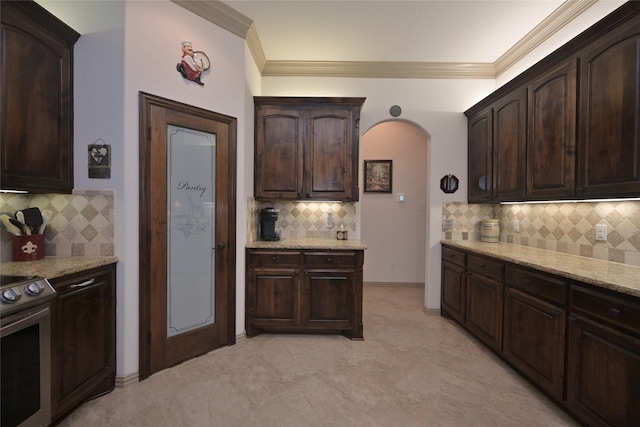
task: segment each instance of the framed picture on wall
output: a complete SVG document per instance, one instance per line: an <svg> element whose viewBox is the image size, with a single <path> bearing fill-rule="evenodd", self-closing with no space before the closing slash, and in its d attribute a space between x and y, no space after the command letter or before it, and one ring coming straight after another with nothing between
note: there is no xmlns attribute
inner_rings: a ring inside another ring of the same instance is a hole
<svg viewBox="0 0 640 427"><path fill-rule="evenodd" d="M392 160L364 160L364 192L371 193L392 193Z"/></svg>

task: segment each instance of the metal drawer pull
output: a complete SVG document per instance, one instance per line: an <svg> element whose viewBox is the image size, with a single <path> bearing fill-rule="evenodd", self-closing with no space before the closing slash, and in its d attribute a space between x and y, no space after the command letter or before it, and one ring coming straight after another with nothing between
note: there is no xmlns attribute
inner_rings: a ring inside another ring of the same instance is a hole
<svg viewBox="0 0 640 427"><path fill-rule="evenodd" d="M273 255L275 256L272 256L272 260L275 261L277 260L277 256Z"/></svg>
<svg viewBox="0 0 640 427"><path fill-rule="evenodd" d="M71 285L70 288L76 288L85 287L91 285L95 282L95 278L91 278L93 279L90 279L80 283Z"/></svg>
<svg viewBox="0 0 640 427"><path fill-rule="evenodd" d="M327 260L327 262L332 262L332 261L331 257L328 257Z"/></svg>
<svg viewBox="0 0 640 427"><path fill-rule="evenodd" d="M617 308L609 308L608 312L612 315L612 316L617 317L621 314L621 310Z"/></svg>

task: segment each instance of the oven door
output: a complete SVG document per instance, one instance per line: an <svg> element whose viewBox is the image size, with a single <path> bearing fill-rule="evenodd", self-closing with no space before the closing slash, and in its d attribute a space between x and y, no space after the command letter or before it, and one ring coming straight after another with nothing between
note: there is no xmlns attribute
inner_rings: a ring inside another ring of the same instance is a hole
<svg viewBox="0 0 640 427"><path fill-rule="evenodd" d="M1 341L0 346L1 371L0 381L1 417L0 426L5 427L39 427L48 426L51 421L51 363L50 314L49 303L2 318L0 332Z"/></svg>

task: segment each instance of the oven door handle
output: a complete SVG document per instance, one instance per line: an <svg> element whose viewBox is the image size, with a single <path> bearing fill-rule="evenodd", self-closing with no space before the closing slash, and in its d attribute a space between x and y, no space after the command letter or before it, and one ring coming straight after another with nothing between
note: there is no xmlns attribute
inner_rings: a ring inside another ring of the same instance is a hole
<svg viewBox="0 0 640 427"><path fill-rule="evenodd" d="M14 315L6 319L3 319L3 324L5 320L9 322L0 328L0 333L1 337L7 336L23 328L31 325L37 323L41 319L50 315L50 310L48 306L44 308L23 318L18 318L14 321L10 321L18 316Z"/></svg>

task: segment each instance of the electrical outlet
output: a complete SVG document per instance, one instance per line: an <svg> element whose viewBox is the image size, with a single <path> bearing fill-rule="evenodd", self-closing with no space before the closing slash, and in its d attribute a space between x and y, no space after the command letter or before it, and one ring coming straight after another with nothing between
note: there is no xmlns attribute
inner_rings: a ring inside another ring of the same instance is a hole
<svg viewBox="0 0 640 427"><path fill-rule="evenodd" d="M606 241L607 239L607 225L605 224L599 224L595 226L595 239L598 241Z"/></svg>
<svg viewBox="0 0 640 427"><path fill-rule="evenodd" d="M443 219L442 225L443 231L445 231L453 229L453 220L449 219L445 219L444 221Z"/></svg>
<svg viewBox="0 0 640 427"><path fill-rule="evenodd" d="M520 229L519 224L520 226L519 220L515 219L514 219L512 224L513 226L513 230L515 233L519 233L520 231Z"/></svg>

